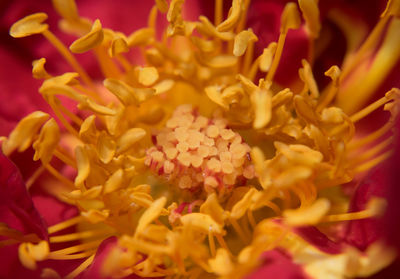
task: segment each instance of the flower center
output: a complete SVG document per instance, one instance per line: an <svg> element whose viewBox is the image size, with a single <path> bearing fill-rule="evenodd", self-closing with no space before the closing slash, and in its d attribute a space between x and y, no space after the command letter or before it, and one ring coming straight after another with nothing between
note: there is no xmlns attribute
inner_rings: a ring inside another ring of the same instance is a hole
<svg viewBox="0 0 400 279"><path fill-rule="evenodd" d="M166 123L166 127L155 133L155 145L148 150L145 163L156 173L175 183L180 188L196 192L201 185L208 194L215 191L222 192L229 190L240 180L254 178L254 168L250 161L250 147L245 143L240 135L227 127L226 120L217 116L211 119L200 115L189 105L182 105L175 110L172 116Z"/></svg>

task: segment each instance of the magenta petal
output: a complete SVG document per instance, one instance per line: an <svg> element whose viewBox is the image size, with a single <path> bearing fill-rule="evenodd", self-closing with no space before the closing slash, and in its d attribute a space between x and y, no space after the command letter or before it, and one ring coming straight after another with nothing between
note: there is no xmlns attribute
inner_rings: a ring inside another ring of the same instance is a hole
<svg viewBox="0 0 400 279"><path fill-rule="evenodd" d="M387 179L388 174L385 167L381 167L374 169L358 186L351 200L350 205L349 212L355 212L364 210L369 200L373 197L384 197L389 185ZM365 250L368 246L370 244L378 239L383 237L385 232L385 228L382 224L382 220L375 218L369 218L367 219L350 221L345 232L344 240L351 245L357 247L361 250Z"/></svg>
<svg viewBox="0 0 400 279"><path fill-rule="evenodd" d="M259 41L256 46L256 55L261 54L263 50L270 43L278 40L280 32L281 15L285 5L288 1L278 1L274 0L264 1L259 0L257 1L252 1L249 11L248 20L248 26L252 28L258 37ZM302 67L301 60L307 58L309 50L309 38L304 27L296 30L289 30L280 62L276 73L275 80L282 85L291 87L294 86L299 79L298 74L298 69Z"/></svg>
<svg viewBox="0 0 400 279"><path fill-rule="evenodd" d="M317 248L321 251L331 254L338 254L342 252L342 248L343 248L341 244L333 241L330 239L323 233L316 228L311 226L306 226L308 227L299 227L294 229L295 234L296 233L309 243Z"/></svg>
<svg viewBox="0 0 400 279"><path fill-rule="evenodd" d="M35 207L30 196L20 173L17 167L4 155L0 152L0 220L2 221L7 220L10 227L17 228L21 225L25 233L36 233L41 239L48 239L47 227L39 213Z"/></svg>
<svg viewBox="0 0 400 279"><path fill-rule="evenodd" d="M111 249L117 245L117 238L115 237L109 237L102 242L98 248L93 262L89 268L82 274L81 279L108 279L101 276L101 272L100 271L103 263ZM143 278L132 273L132 275L128 276L123 278L127 279L138 279Z"/></svg>
<svg viewBox="0 0 400 279"><path fill-rule="evenodd" d="M85 272L82 277L82 279L103 279L105 278L101 276L101 267L107 255L114 246L117 245L117 238L115 237L110 237L103 241L98 248L93 262L89 268Z"/></svg>
<svg viewBox="0 0 400 279"><path fill-rule="evenodd" d="M271 278L278 279L296 279L309 278L305 273L301 267L301 266L294 263L289 255L283 251L277 249L269 251L262 254L261 258L263 262L261 266L255 271L246 277L244 278L249 279Z"/></svg>

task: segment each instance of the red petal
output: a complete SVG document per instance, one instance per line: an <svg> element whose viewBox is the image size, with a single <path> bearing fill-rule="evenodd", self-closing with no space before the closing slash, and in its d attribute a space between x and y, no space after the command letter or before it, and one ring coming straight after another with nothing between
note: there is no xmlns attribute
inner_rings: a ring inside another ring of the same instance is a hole
<svg viewBox="0 0 400 279"><path fill-rule="evenodd" d="M385 165L380 167L376 168L364 179L359 184L354 194L350 203L349 212L357 212L365 209L368 202L372 197L384 197L389 186L387 178L388 173ZM369 218L367 219L350 221L345 232L344 240L351 245L357 247L361 250L365 250L370 244L378 239L383 237L386 229L383 225L381 219L373 218Z"/></svg>
<svg viewBox="0 0 400 279"><path fill-rule="evenodd" d="M296 279L309 278L305 273L301 267L301 266L294 263L289 255L283 251L278 249L265 252L261 257L263 262L261 266L255 271L251 274L244 278L249 279L271 278L278 279Z"/></svg>
<svg viewBox="0 0 400 279"><path fill-rule="evenodd" d="M115 237L110 237L102 242L98 248L93 262L89 268L85 272L82 277L82 279L107 279L103 277L101 275L101 270L100 272L103 263L106 258L107 255L114 246L117 245L117 238Z"/></svg>
<svg viewBox="0 0 400 279"><path fill-rule="evenodd" d="M320 231L315 227L308 226L306 227L299 227L294 229L294 232L298 234L300 236L310 244L314 246L320 250L326 253L333 254L338 254L342 252L342 246L341 244L331 240L325 234Z"/></svg>
<svg viewBox="0 0 400 279"><path fill-rule="evenodd" d="M110 278L106 278L102 277L100 271L103 263L111 249L117 245L117 238L115 237L110 237L102 242L99 247L97 251L93 262L89 268L83 273L81 278L84 279L112 279ZM143 278L137 275L133 274L131 275L123 278L128 279L138 279Z"/></svg>
<svg viewBox="0 0 400 279"><path fill-rule="evenodd" d="M22 228L27 233L36 233L41 239L48 239L47 228L41 216L35 207L29 194L19 171L15 165L5 156L1 152L0 157L0 210L1 215L0 219L9 221L9 226L18 229Z"/></svg>

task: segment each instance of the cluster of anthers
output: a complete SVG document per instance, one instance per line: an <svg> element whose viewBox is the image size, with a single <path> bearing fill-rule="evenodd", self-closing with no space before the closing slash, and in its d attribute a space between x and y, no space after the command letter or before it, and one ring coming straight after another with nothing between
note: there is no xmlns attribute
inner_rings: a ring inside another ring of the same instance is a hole
<svg viewBox="0 0 400 279"><path fill-rule="evenodd" d="M332 255L319 250L294 233L297 226L326 224L375 216L382 210L382 199L373 199L364 211L347 213L348 197L340 194L340 185L369 170L390 156L393 139L391 131L397 112L398 89L393 89L376 102L350 115L332 104L336 96L351 85L363 83L362 77L352 74L355 67L360 74L366 66L359 63L365 56L386 51L391 45L394 30L399 30L398 10L391 0L375 30L359 50L351 54L341 70L334 65L325 73L330 79L329 85L320 92L312 72L312 57L304 61L299 73L304 86L299 89L281 88L274 80L289 29L298 29L302 24L301 12L310 38L317 38L320 27L317 1L298 0L299 4L287 3L282 14L279 40L266 47L260 56L254 58L254 47L257 37L251 29L244 30L250 0L234 0L227 18L223 20L223 0L215 0L215 23L203 16L193 22L185 21L182 14L184 0L157 0L149 15L148 26L127 35L102 27L98 19L93 22L79 16L74 0L53 0L55 8L62 17L60 26L63 31L80 36L68 48L50 31L43 13L30 15L15 23L9 32L14 38L42 34L59 52L76 72L54 75L45 70L45 57L33 62L33 77L44 80L39 91L54 111L57 121L44 112L35 112L25 117L2 143L3 152L8 155L17 150L21 152L32 146L35 151L34 160L41 160L43 166L26 182L29 188L38 180L44 189L61 200L78 208L80 215L48 227L49 239L38 242L24 237L4 225L1 232L21 243L19 253L22 264L29 269L37 268L36 262L48 259L58 260L85 259L67 278L73 278L85 270L94 261L98 245L111 236L118 239L102 264L102 275L120 277L135 274L145 277L185 275L193 278L211 275L233 278L244 276L258 265L261 253L276 248L283 248L312 275L323 279L332 275L329 266L335 266L334 275L346 277L371 274L391 261L393 257L379 245L362 252L344 249L338 254ZM382 127L366 135L354 136L357 122L382 106L391 113L391 119ZM93 52L105 77L102 85L91 78L72 53ZM160 40L155 28L158 13L166 13L169 24ZM145 65L136 64L129 58L140 53L144 56ZM368 90L380 82L377 75L368 80ZM72 100L77 109L62 104L65 98ZM57 274L53 269L43 269L44 276ZM77 231L71 234L63 230L72 227ZM387 67L376 58L380 70ZM361 102L346 102L355 108ZM216 109L223 111L213 116Z"/></svg>

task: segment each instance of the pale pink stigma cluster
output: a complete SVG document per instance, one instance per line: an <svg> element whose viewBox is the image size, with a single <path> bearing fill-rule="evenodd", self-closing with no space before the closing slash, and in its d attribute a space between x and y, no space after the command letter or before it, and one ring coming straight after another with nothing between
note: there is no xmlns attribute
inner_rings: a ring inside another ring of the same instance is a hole
<svg viewBox="0 0 400 279"><path fill-rule="evenodd" d="M166 123L166 127L156 132L154 136L155 145L147 150L146 164L155 172L170 181L174 181L182 189L188 189L192 191L199 190L202 185L208 194L215 191L225 192L242 180L254 178L254 169L249 156L250 148L243 140L240 135L227 127L226 119L216 116L210 119L200 115L189 105L182 105L175 110L172 116Z"/></svg>

